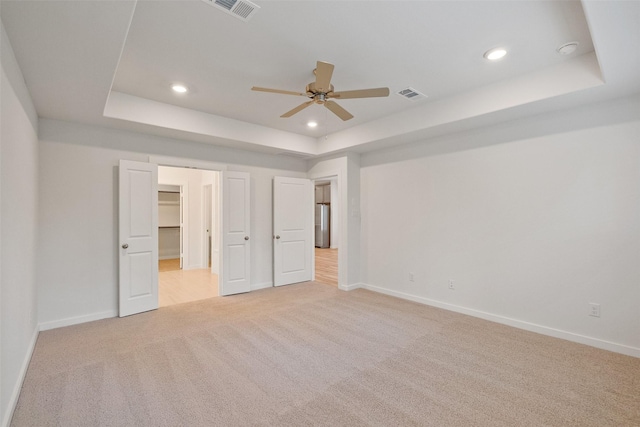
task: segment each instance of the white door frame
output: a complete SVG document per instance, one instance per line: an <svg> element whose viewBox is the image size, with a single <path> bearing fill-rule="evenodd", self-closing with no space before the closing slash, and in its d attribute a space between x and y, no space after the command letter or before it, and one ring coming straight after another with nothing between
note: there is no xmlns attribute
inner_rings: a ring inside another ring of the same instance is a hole
<svg viewBox="0 0 640 427"><path fill-rule="evenodd" d="M339 214L337 220L339 224L338 265L338 287L343 290L347 289L347 272L346 267L348 264L348 253L347 249L348 245L347 220L347 211L345 180L344 173L340 170L334 170L321 173L310 173L309 178L312 182L311 192L315 192L315 184L317 181L336 180L337 184L337 196L339 200ZM315 257L314 255L312 265L313 280L315 280ZM315 194L313 194L312 201L315 206Z"/></svg>

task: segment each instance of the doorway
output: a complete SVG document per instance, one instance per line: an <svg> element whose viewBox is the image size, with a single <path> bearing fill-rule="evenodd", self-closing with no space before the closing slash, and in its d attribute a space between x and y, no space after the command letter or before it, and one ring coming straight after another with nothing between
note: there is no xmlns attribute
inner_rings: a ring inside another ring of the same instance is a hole
<svg viewBox="0 0 640 427"><path fill-rule="evenodd" d="M214 171L166 166L158 166L158 252L159 256L158 275L158 294L159 308L219 296L218 281L218 271L212 268L219 263L214 259L219 252L211 249L211 241L217 238L218 234L215 226L219 215L217 211L218 183L218 172Z"/></svg>
<svg viewBox="0 0 640 427"><path fill-rule="evenodd" d="M315 207L314 211L315 241L315 281L332 286L338 287L338 257L339 225L339 209L338 186L337 176L315 180L314 185L314 196Z"/></svg>
<svg viewBox="0 0 640 427"><path fill-rule="evenodd" d="M214 171L212 176L215 183L210 187L215 191L210 200L216 205L210 210L216 217L212 222L213 235L218 237L218 243L213 246L219 250L219 260L215 259L215 248L210 251L214 257L211 261L203 258L199 248L203 248L202 229L195 231L193 225L204 223L193 219L194 212L203 212L197 209L190 209L187 200L195 187L199 189L205 179L198 180L192 185L191 180L174 176L168 185L182 185L184 201L181 205L181 216L190 231L182 233L182 275L193 269L206 270L211 274L208 264L220 266L216 279L218 287L212 295L231 295L251 291L250 196L251 175L246 172L228 171L226 165L170 157L150 156L147 162L120 159L118 169L118 188L119 284L118 288L119 318L159 308L158 253L158 179L160 167L166 167L170 171L187 173L195 171ZM200 295L187 300L200 299ZM189 187L190 191L184 191L185 185Z"/></svg>

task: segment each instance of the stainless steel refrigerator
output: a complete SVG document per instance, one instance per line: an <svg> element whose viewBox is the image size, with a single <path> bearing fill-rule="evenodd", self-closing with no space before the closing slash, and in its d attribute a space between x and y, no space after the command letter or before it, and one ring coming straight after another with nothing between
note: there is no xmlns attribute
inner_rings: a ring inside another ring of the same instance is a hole
<svg viewBox="0 0 640 427"><path fill-rule="evenodd" d="M315 213L315 247L322 248L329 248L330 246L329 235L330 237L330 205L326 204L316 204Z"/></svg>

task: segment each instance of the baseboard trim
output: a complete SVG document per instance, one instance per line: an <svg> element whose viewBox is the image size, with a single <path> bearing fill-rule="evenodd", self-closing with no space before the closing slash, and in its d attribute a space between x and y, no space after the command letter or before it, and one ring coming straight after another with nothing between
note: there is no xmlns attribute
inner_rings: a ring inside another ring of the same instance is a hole
<svg viewBox="0 0 640 427"><path fill-rule="evenodd" d="M273 287L273 282L262 282L264 283L252 284L251 285L251 291L253 291L268 288Z"/></svg>
<svg viewBox="0 0 640 427"><path fill-rule="evenodd" d="M640 358L640 348L637 348L607 341L532 323L481 311L409 294L381 287L363 283L361 287L376 292L451 311L487 320L525 330L586 345L634 357Z"/></svg>
<svg viewBox="0 0 640 427"><path fill-rule="evenodd" d="M351 291L357 289L366 287L367 285L363 283L353 283L355 284L345 285L339 285L338 288L345 291Z"/></svg>
<svg viewBox="0 0 640 427"><path fill-rule="evenodd" d="M53 321L45 322L39 324L39 330L43 331L79 324L92 321L101 320L107 318L118 317L118 310L110 310L108 311L100 312L91 314L62 319Z"/></svg>
<svg viewBox="0 0 640 427"><path fill-rule="evenodd" d="M40 328L36 327L33 333L23 362L15 385L9 400L6 413L2 422L2 427L9 427L18 402L18 400L26 375L36 344Z"/></svg>

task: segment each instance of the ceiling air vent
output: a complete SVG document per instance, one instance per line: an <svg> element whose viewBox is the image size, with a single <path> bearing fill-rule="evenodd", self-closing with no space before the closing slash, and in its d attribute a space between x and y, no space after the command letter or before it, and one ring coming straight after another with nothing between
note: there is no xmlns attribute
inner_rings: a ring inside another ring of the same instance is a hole
<svg viewBox="0 0 640 427"><path fill-rule="evenodd" d="M215 6L232 15L244 21L248 21L253 15L260 7L252 2L245 0L202 0L205 2L213 6Z"/></svg>
<svg viewBox="0 0 640 427"><path fill-rule="evenodd" d="M427 96L410 87L408 87L397 92L397 94L406 98L410 100L414 100L423 99L427 97Z"/></svg>

